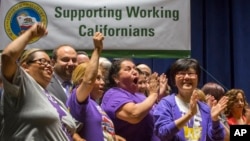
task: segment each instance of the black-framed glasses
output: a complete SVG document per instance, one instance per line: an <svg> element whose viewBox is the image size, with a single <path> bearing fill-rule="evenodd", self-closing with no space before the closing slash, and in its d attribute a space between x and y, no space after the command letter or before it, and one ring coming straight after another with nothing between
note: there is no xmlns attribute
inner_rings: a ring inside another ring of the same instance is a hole
<svg viewBox="0 0 250 141"><path fill-rule="evenodd" d="M51 65L51 61L44 58L39 58L41 59L37 59L29 61L28 63L35 63L36 62L40 65L45 65L43 66Z"/></svg>
<svg viewBox="0 0 250 141"><path fill-rule="evenodd" d="M179 72L175 75L180 79L183 79L187 74L188 77L193 79L197 77L197 74L192 72Z"/></svg>

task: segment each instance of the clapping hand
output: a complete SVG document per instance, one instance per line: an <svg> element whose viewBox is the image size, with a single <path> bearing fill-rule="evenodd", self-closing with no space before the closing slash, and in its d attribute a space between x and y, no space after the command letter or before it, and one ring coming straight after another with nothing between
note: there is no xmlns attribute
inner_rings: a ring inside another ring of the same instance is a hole
<svg viewBox="0 0 250 141"><path fill-rule="evenodd" d="M160 75L159 78L160 86L159 91L159 95L158 100L159 100L163 97L168 95L169 93L168 94L169 88L170 88L168 84L168 78L167 77L164 73Z"/></svg>
<svg viewBox="0 0 250 141"><path fill-rule="evenodd" d="M189 109L192 116L196 114L197 112L197 101L199 100L197 91L195 90L194 90L190 99L190 104Z"/></svg>
<svg viewBox="0 0 250 141"><path fill-rule="evenodd" d="M224 96L217 102L216 100L213 101L211 109L211 117L213 121L215 121L219 120L219 116L223 110L227 107L228 97Z"/></svg>
<svg viewBox="0 0 250 141"><path fill-rule="evenodd" d="M158 73L156 73L156 72L152 74L149 78L149 82L148 87L149 95L152 94L157 94L158 96L159 88L160 88L159 84L159 80Z"/></svg>

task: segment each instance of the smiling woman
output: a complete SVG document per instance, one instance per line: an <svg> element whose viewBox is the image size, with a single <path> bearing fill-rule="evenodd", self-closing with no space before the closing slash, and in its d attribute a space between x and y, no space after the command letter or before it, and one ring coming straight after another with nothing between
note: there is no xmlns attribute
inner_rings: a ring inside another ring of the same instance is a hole
<svg viewBox="0 0 250 141"><path fill-rule="evenodd" d="M197 60L190 58L183 58L175 61L172 65L170 69L170 77L174 87L175 85L178 89L178 93L174 93L160 100L154 111L155 122L156 132L159 137L163 140L173 141L178 140L190 140L194 141L215 140L223 140L224 136L224 129L222 125L219 120L219 115L226 107L227 102L227 98L223 97L219 100L218 104L213 105L210 112L209 107L204 102L198 101L199 97L197 89L198 82L200 78L200 73L201 69Z"/></svg>
<svg viewBox="0 0 250 141"><path fill-rule="evenodd" d="M246 107L248 104L246 100L246 97L244 91L241 89L230 89L232 90L228 90L225 95L229 97L228 105L225 111L225 115L227 116L227 121L229 125L235 125L246 124L250 124L249 118L246 118L246 111L247 111Z"/></svg>
<svg viewBox="0 0 250 141"><path fill-rule="evenodd" d="M53 96L50 92L46 90L46 87L49 83L52 76L52 67L50 64L50 57L43 50L31 48L25 51L21 57L19 56L24 50L28 42L34 38L39 38L47 34L47 31L43 23L36 23L16 39L9 44L2 52L2 64L1 68L4 87L3 99L1 105L4 104L3 131L0 140L61 140L68 141L72 140L72 137L75 132L76 125L74 120L62 102ZM20 57L20 61L17 61L19 57Z"/></svg>

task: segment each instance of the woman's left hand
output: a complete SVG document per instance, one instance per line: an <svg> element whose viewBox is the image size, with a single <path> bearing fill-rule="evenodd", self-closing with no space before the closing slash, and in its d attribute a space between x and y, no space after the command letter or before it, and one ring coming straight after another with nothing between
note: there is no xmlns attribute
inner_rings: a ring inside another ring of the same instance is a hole
<svg viewBox="0 0 250 141"><path fill-rule="evenodd" d="M211 117L213 121L215 121L219 120L219 116L223 110L227 107L228 97L224 96L218 101L218 104L216 100L214 100L211 108Z"/></svg>

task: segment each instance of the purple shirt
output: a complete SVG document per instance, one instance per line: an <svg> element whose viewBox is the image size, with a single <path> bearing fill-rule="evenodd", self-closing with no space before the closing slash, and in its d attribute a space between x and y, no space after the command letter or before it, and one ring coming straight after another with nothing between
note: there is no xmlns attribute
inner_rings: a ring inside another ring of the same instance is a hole
<svg viewBox="0 0 250 141"><path fill-rule="evenodd" d="M75 119L83 123L83 127L79 132L80 136L87 140L88 141L114 141L115 134L113 122L111 120L107 115L96 102L89 97L87 98L85 102L81 103L77 102L76 93L76 89L74 89L71 94L71 95L67 101L67 104L69 108L70 112Z"/></svg>
<svg viewBox="0 0 250 141"><path fill-rule="evenodd" d="M103 110L107 113L114 123L116 131L116 135L117 134L123 137L128 141L155 141L159 139L154 137L153 130L154 125L153 121L153 117L151 113L151 111L140 123L134 124L132 124L120 119L116 118L115 114L119 108L120 108L125 104L131 102L135 103L139 103L145 100L146 97L142 94L136 93L137 94L132 94L120 88L115 87L108 90L104 95L101 106L102 106Z"/></svg>

